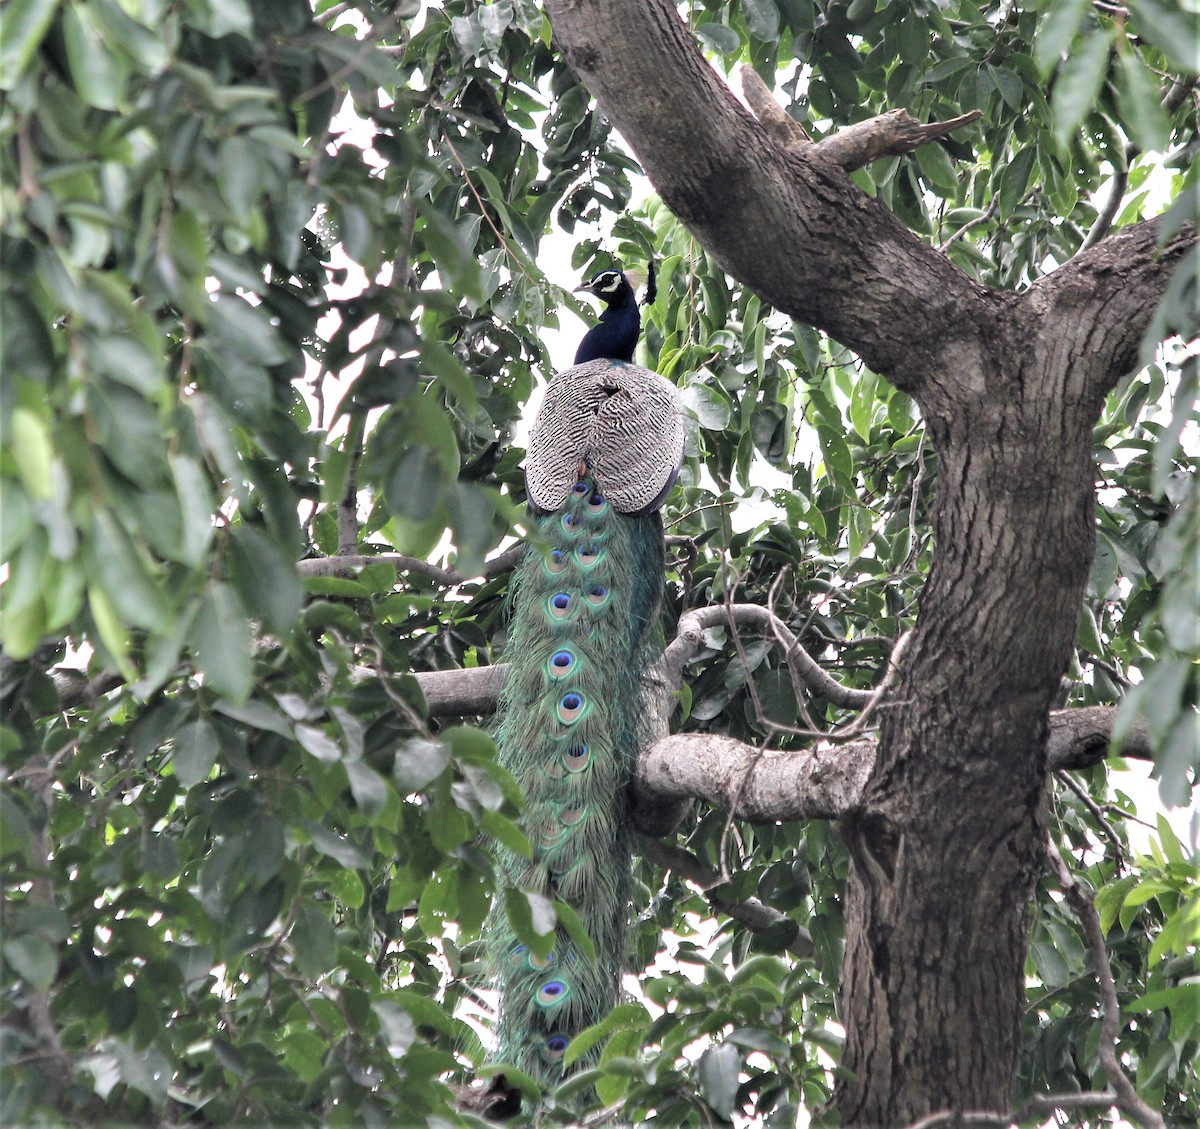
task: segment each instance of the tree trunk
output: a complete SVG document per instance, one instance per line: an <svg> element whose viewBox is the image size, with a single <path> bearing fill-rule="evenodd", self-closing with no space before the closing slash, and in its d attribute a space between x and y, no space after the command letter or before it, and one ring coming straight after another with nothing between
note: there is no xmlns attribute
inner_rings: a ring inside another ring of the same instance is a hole
<svg viewBox="0 0 1200 1129"><path fill-rule="evenodd" d="M1066 386L1047 356L1025 355L1018 373L1002 363L972 374L986 393L973 408L929 424L939 453L936 560L922 598L920 618L894 699L900 708L884 711L879 752L860 813L845 826L854 861L848 888L843 996L847 1034L839 1108L847 1125L897 1125L942 1109L1003 1111L1010 1107L1025 999L1023 978L1029 908L1043 857L1042 803L1048 711L1070 656L1093 545L1089 420L1050 401L1047 391ZM987 354L997 358L1021 356L999 335ZM1063 433L1051 438L1041 420L1058 420Z"/></svg>
<svg viewBox="0 0 1200 1129"><path fill-rule="evenodd" d="M987 290L919 240L879 203L862 195L838 167L775 143L706 65L669 0L546 0L558 43L623 134L665 201L730 272L782 311L825 330L917 400L939 457L935 559L895 693L884 713L878 755L859 810L844 822L853 860L847 895L843 1007L847 1037L836 1104L846 1126L902 1126L939 1110L1009 1110L1024 1007L1023 973L1031 898L1043 858L1042 806L1048 712L1069 659L1094 544L1091 429L1106 393L1136 363L1138 345L1173 267L1196 235L1188 229L1158 252L1154 221L1124 230L1019 295Z"/></svg>

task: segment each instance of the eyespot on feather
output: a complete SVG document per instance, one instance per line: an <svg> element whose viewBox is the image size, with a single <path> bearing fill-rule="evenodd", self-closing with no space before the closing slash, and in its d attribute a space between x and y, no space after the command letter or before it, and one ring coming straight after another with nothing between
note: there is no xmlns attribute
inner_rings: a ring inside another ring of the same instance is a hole
<svg viewBox="0 0 1200 1129"><path fill-rule="evenodd" d="M591 755L587 743L577 742L569 746L562 756L563 764L568 772L577 773L585 770L591 764Z"/></svg>
<svg viewBox="0 0 1200 1129"><path fill-rule="evenodd" d="M544 1061L555 1062L561 1060L570 1041L567 1036L559 1034L552 1034L546 1038L539 1048L539 1052Z"/></svg>
<svg viewBox="0 0 1200 1129"><path fill-rule="evenodd" d="M549 614L555 619L564 619L570 614L572 598L569 593L560 592L551 596L547 603Z"/></svg>
<svg viewBox="0 0 1200 1129"><path fill-rule="evenodd" d="M555 548L550 551L545 558L543 563L546 571L552 575L556 575L563 572L568 566L568 559L567 554L563 549Z"/></svg>
<svg viewBox="0 0 1200 1129"><path fill-rule="evenodd" d="M589 513L596 514L602 513L606 507L607 503L603 496L597 491L591 495L586 504L586 508Z"/></svg>
<svg viewBox="0 0 1200 1129"><path fill-rule="evenodd" d="M559 718L564 724L574 724L582 715L587 705L583 695L573 691L563 695L556 707L556 711Z"/></svg>
<svg viewBox="0 0 1200 1129"><path fill-rule="evenodd" d="M521 968L527 967L527 955L529 951L527 946L523 944L516 944L508 953L507 961L510 966Z"/></svg>
<svg viewBox="0 0 1200 1129"><path fill-rule="evenodd" d="M604 585L597 584L591 586L586 593L585 597L589 605L595 608L603 607L607 603L610 594L608 587Z"/></svg>
<svg viewBox="0 0 1200 1129"><path fill-rule="evenodd" d="M571 674L576 668L578 661L575 655L571 650L565 648L557 651L548 659L546 666L547 674L553 679L559 679L564 678Z"/></svg>
<svg viewBox="0 0 1200 1129"><path fill-rule="evenodd" d="M571 827L576 825L583 819L587 812L589 806L585 803L578 804L565 807L560 811L559 815L562 822L565 827Z"/></svg>
<svg viewBox="0 0 1200 1129"><path fill-rule="evenodd" d="M596 564L601 558L603 554L601 549L596 543L587 543L589 544L579 546L575 551L575 555L578 562L582 567L589 568Z"/></svg>
<svg viewBox="0 0 1200 1129"><path fill-rule="evenodd" d="M539 1007L550 1008L560 1005L570 994L570 987L566 982L559 980L552 980L540 985L535 996L535 1001Z"/></svg>

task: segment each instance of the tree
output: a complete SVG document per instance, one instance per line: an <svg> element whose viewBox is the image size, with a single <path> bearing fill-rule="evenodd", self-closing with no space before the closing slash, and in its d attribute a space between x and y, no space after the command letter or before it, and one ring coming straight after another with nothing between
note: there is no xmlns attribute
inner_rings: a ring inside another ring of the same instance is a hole
<svg viewBox="0 0 1200 1129"><path fill-rule="evenodd" d="M599 1030L601 1065L563 1088L668 1123L740 1115L793 1125L797 1109L848 1124L950 1123L958 1111L1033 1122L1055 1108L1190 1122L1198 1113L1195 870L1164 820L1146 851L1131 857L1132 802L1108 776L1115 754L1155 759L1165 799L1185 803L1195 772L1196 457L1188 439L1195 395L1197 33L1167 3L909 6L766 0L672 6L663 0L419 5L252 0L12 0L0 49L3 163L2 738L6 1115L19 1121L355 1124L464 1119L446 1082L477 1070L480 1038L465 1022L478 934L494 889L486 836L517 843L519 800L480 728L500 678L509 535L520 522L518 419L550 362L542 338L571 300L536 261L551 225L575 237L574 269L658 256L661 296L649 313L645 358L679 383L699 425L674 502L663 714L679 731L644 753L637 783L644 845L630 967L674 958ZM708 64L744 72L751 115ZM638 164L659 195L629 206Z"/></svg>

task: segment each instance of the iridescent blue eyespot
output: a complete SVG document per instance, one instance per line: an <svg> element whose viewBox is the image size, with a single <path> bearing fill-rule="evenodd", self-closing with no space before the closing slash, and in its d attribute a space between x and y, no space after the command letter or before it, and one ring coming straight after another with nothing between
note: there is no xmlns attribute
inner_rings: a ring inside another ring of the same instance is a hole
<svg viewBox="0 0 1200 1129"><path fill-rule="evenodd" d="M581 694L574 692L569 692L562 697L557 707L557 713L560 720L565 724L573 724L582 714L585 707L585 700Z"/></svg>
<svg viewBox="0 0 1200 1129"><path fill-rule="evenodd" d="M577 560L581 566L588 567L596 563L600 557L600 547L593 543L581 546L576 551L576 556Z"/></svg>
<svg viewBox="0 0 1200 1129"><path fill-rule="evenodd" d="M577 517L568 511L562 515L561 522L563 529L569 534L574 534L578 532L579 523Z"/></svg>
<svg viewBox="0 0 1200 1129"><path fill-rule="evenodd" d="M567 997L570 991L569 987L565 982L558 980L551 980L540 986L534 999L538 1005L544 1008L554 1007L562 1003Z"/></svg>
<svg viewBox="0 0 1200 1129"><path fill-rule="evenodd" d="M575 494L581 496L587 493L590 488L587 482L581 481L577 481L571 490Z"/></svg>
<svg viewBox="0 0 1200 1129"><path fill-rule="evenodd" d="M551 1061L556 1061L562 1058L569 1043L569 1039L564 1035L555 1034L547 1038L545 1042L545 1050Z"/></svg>
<svg viewBox="0 0 1200 1129"><path fill-rule="evenodd" d="M565 618L569 612L571 604L571 596L567 593L556 593L549 598L548 605L548 609L550 613L554 618L561 619Z"/></svg>
<svg viewBox="0 0 1200 1129"><path fill-rule="evenodd" d="M606 586L597 584L590 587L586 594L586 598L590 604L597 607L603 605L607 600L609 594L609 590Z"/></svg>
<svg viewBox="0 0 1200 1129"><path fill-rule="evenodd" d="M554 653L548 661L546 669L549 677L556 679L563 678L572 672L576 665L577 660L575 655L570 649L563 649Z"/></svg>
<svg viewBox="0 0 1200 1129"><path fill-rule="evenodd" d="M565 551L561 549L555 548L550 551L545 559L545 566L548 572L552 574L557 574L563 572L567 566L567 555Z"/></svg>
<svg viewBox="0 0 1200 1129"><path fill-rule="evenodd" d="M606 504L604 497L598 491L591 495L586 505L589 512L594 513L598 513L602 512Z"/></svg>

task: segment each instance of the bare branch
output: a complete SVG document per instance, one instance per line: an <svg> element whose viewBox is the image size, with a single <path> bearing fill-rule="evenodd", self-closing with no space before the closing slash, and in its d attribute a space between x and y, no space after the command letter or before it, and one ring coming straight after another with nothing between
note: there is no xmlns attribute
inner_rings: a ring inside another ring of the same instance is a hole
<svg viewBox="0 0 1200 1129"><path fill-rule="evenodd" d="M356 569L382 562L392 564L400 571L421 574L447 587L455 587L474 579L485 579L512 569L520 558L523 547L519 543L488 561L479 577L466 576L452 569L444 568L423 559L392 553L307 558L297 562L297 572L301 577L352 576Z"/></svg>
<svg viewBox="0 0 1200 1129"><path fill-rule="evenodd" d="M980 118L983 112L975 110L944 122L921 123L911 117L905 109L899 109L847 126L814 144L802 125L783 111L753 66L741 66L740 74L744 96L753 113L776 142L784 146L833 163L848 173L884 156L903 154L930 143Z"/></svg>
<svg viewBox="0 0 1200 1129"><path fill-rule="evenodd" d="M676 637L664 652L662 667L675 688L682 684L682 672L685 665L702 647L704 630L727 623L753 625L771 629L784 648L786 661L797 669L802 679L811 690L836 705L851 709L861 708L871 699L872 692L845 687L822 669L803 647L784 622L765 608L752 604L710 605L681 615Z"/></svg>
<svg viewBox="0 0 1200 1129"><path fill-rule="evenodd" d="M1102 1006L1102 1018L1098 1052L1106 1076L1113 1091L1113 1104L1150 1129L1165 1129L1165 1120L1139 1097L1133 1084L1121 1066L1117 1055L1116 1044L1120 1026L1120 1012L1107 949L1092 895L1070 871L1052 840L1047 839L1045 850L1048 868L1055 874L1067 902L1083 926L1095 967Z"/></svg>
<svg viewBox="0 0 1200 1129"><path fill-rule="evenodd" d="M635 782L637 791L659 800L703 799L728 811L734 805L736 817L755 822L815 818L836 819L856 810L876 757L877 741L867 736L837 747L820 743L811 749L761 754L758 748L718 735L687 733L674 735L656 743L639 757ZM1108 706L1052 712L1046 760L1050 769L1098 763L1108 755L1110 732L1118 711ZM1122 756L1149 759L1150 751L1145 731L1130 733L1121 751ZM733 804L738 783L757 758L757 764L740 802Z"/></svg>
<svg viewBox="0 0 1200 1129"><path fill-rule="evenodd" d="M1089 811L1112 846L1119 863L1124 861L1124 848L1118 835L1106 818L1102 809L1088 794L1086 790L1065 770L1060 770L1055 773L1056 778L1070 790Z"/></svg>
<svg viewBox="0 0 1200 1129"><path fill-rule="evenodd" d="M658 742L639 758L634 787L664 799L703 799L752 822L841 817L858 806L875 758L876 742L868 737L842 746L822 745L800 752L763 751L719 734L677 734Z"/></svg>
<svg viewBox="0 0 1200 1129"><path fill-rule="evenodd" d="M811 147L813 142L802 123L791 117L776 101L772 93L753 66L746 64L741 67L739 72L744 97L754 115L776 142L783 145L802 149Z"/></svg>

